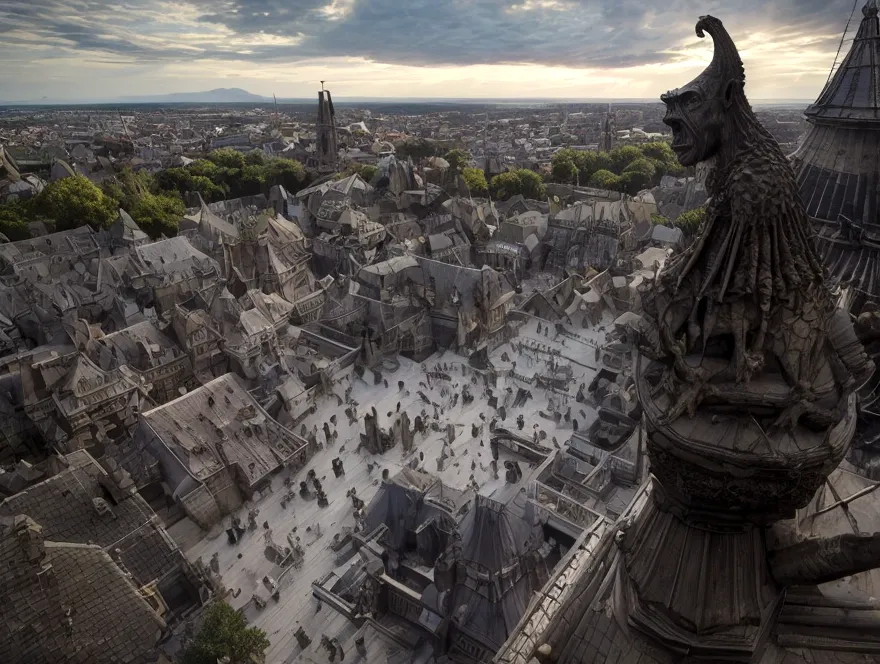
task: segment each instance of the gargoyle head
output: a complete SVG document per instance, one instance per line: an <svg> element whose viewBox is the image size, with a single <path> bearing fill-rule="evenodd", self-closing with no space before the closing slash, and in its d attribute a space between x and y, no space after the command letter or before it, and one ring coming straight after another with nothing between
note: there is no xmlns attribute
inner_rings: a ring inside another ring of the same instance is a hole
<svg viewBox="0 0 880 664"><path fill-rule="evenodd" d="M744 70L736 47L719 19L710 16L702 16L696 24L696 34L702 38L707 31L714 39L714 56L710 65L695 79L683 87L662 95L661 99L668 107L663 121L673 130L672 148L683 166L692 166L715 155L723 143L728 114L738 97L742 97L745 80Z"/></svg>

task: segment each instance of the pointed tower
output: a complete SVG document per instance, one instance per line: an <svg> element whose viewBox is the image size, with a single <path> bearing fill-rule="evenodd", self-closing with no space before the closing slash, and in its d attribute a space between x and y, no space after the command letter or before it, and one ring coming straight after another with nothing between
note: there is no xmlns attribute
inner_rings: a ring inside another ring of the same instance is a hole
<svg viewBox="0 0 880 664"><path fill-rule="evenodd" d="M336 170L338 154L336 129L335 124L335 112L330 92L323 89L322 81L322 89L319 93L318 101L317 136L318 172L332 172Z"/></svg>
<svg viewBox="0 0 880 664"><path fill-rule="evenodd" d="M802 197L808 214L814 221L818 237L817 248L835 281L852 283L855 293L852 308L856 314L869 303L880 301L880 250L874 248L880 236L878 217L880 210L880 20L878 16L878 0L868 0L862 9L863 18L848 53L816 101L804 112L810 126L801 146L792 157Z"/></svg>
<svg viewBox="0 0 880 664"><path fill-rule="evenodd" d="M615 124L614 115L611 109L611 104L609 104L608 110L603 128L602 137L600 147L600 152L610 153L614 146Z"/></svg>

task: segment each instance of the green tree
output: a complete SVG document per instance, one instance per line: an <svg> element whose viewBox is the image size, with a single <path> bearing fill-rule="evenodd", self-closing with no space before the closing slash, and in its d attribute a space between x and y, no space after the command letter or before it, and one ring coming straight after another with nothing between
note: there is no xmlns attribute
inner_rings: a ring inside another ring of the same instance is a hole
<svg viewBox="0 0 880 664"><path fill-rule="evenodd" d="M462 172L464 168L468 167L471 161L471 156L467 151L455 148L447 152L444 158L450 164L450 168L456 172Z"/></svg>
<svg viewBox="0 0 880 664"><path fill-rule="evenodd" d="M657 141L644 144L638 148L645 157L667 164L672 164L677 163L677 158L668 142Z"/></svg>
<svg viewBox="0 0 880 664"><path fill-rule="evenodd" d="M569 148L565 148L555 153L551 159L551 177L553 181L565 184L575 184L578 180L579 170L576 163L578 153Z"/></svg>
<svg viewBox="0 0 880 664"><path fill-rule="evenodd" d="M671 221L666 217L662 215L658 214L652 214L651 217L652 222L654 225L671 226Z"/></svg>
<svg viewBox="0 0 880 664"><path fill-rule="evenodd" d="M520 169L515 171L520 179L522 189L521 193L526 198L539 200L543 200L546 196L546 189L542 177L536 172L526 169Z"/></svg>
<svg viewBox="0 0 880 664"><path fill-rule="evenodd" d="M219 658L228 657L231 664L250 664L252 657L262 655L270 643L264 631L254 627L248 627L244 617L224 602L216 602L207 609L204 621L197 636L184 652L180 660L180 664L216 664Z"/></svg>
<svg viewBox="0 0 880 664"><path fill-rule="evenodd" d="M617 190L620 185L620 177L609 170L604 169L600 169L593 174L589 181L589 186L600 189L611 190Z"/></svg>
<svg viewBox="0 0 880 664"><path fill-rule="evenodd" d="M478 168L471 167L463 168L462 176L472 196L485 196L488 192L488 184L483 170Z"/></svg>
<svg viewBox="0 0 880 664"><path fill-rule="evenodd" d="M609 171L619 174L632 162L643 157L642 152L636 147L631 145L627 145L616 148L609 153L610 165Z"/></svg>
<svg viewBox="0 0 880 664"><path fill-rule="evenodd" d="M649 159L655 166L656 171L655 178L655 182L659 182L660 178L664 175L682 176L687 171L679 162L669 143L658 141L645 144L639 148L645 158Z"/></svg>
<svg viewBox="0 0 880 664"><path fill-rule="evenodd" d="M526 198L533 199L543 199L546 195L545 186L539 174L527 169L519 169L500 174L492 178L490 187L493 197L504 200L519 194Z"/></svg>
<svg viewBox="0 0 880 664"><path fill-rule="evenodd" d="M245 154L244 158L245 164L250 165L262 165L266 162L265 154L262 150L254 149Z"/></svg>
<svg viewBox="0 0 880 664"><path fill-rule="evenodd" d="M181 199L172 195L144 193L134 204L131 208L127 210L139 227L153 239L163 236L171 237L177 234L180 222L185 213L185 207Z"/></svg>
<svg viewBox="0 0 880 664"><path fill-rule="evenodd" d="M191 177L191 183L188 191L196 192L200 194L203 200L207 203L216 202L225 199L227 191L221 186L216 184L206 176L196 175ZM182 194L183 192L177 192Z"/></svg>
<svg viewBox="0 0 880 664"><path fill-rule="evenodd" d="M573 159L578 170L578 177L581 184L589 182L595 172L610 168L610 161L607 154L593 151L573 151L574 155Z"/></svg>
<svg viewBox="0 0 880 664"><path fill-rule="evenodd" d="M234 190L230 189L232 197L251 196L262 193L264 186L267 182L267 175L266 170L263 166L247 165L240 171L240 177L235 183L236 185Z"/></svg>
<svg viewBox="0 0 880 664"><path fill-rule="evenodd" d="M245 156L240 152L231 148L222 148L211 151L206 158L221 168L232 169L243 169L246 164Z"/></svg>
<svg viewBox="0 0 880 664"><path fill-rule="evenodd" d="M29 208L26 203L17 202L0 203L0 232L11 242L28 239L32 236L27 225L31 219L31 213Z"/></svg>
<svg viewBox="0 0 880 664"><path fill-rule="evenodd" d="M35 202L36 211L50 220L54 221L55 229L59 231L73 229L87 224L96 229L106 228L117 218L118 210L115 200L105 195L101 189L83 176L66 177L50 184L39 194Z"/></svg>
<svg viewBox="0 0 880 664"><path fill-rule="evenodd" d="M706 217L706 207L700 207L682 213L676 219L674 225L682 230L685 236L694 236L698 234Z"/></svg>
<svg viewBox="0 0 880 664"><path fill-rule="evenodd" d="M630 195L635 195L640 191L650 186L654 180L657 170L655 164L649 159L643 157L633 161L626 167L621 175L622 188L621 190Z"/></svg>
<svg viewBox="0 0 880 664"><path fill-rule="evenodd" d="M182 196L189 192L198 192L206 202L213 202L225 199L227 191L223 186L217 184L208 176L196 174L188 167L183 168L172 168L161 171L155 176L157 192L171 192ZM221 171L215 167L214 174L218 179Z"/></svg>
<svg viewBox="0 0 880 664"><path fill-rule="evenodd" d="M170 192L177 192L182 195L194 189L193 174L188 168L182 168L177 167L163 170L156 174L155 178L158 190Z"/></svg>
<svg viewBox="0 0 880 664"><path fill-rule="evenodd" d="M395 154L397 158L405 161L408 157L412 159L415 164L422 160L437 154L437 148L436 144L425 139L417 139L415 140L409 140L395 145Z"/></svg>
<svg viewBox="0 0 880 664"><path fill-rule="evenodd" d="M197 159L184 168L187 172L194 176L204 176L214 181L218 179L220 175L220 168L213 162L207 159ZM179 169L166 169L169 170L181 170Z"/></svg>
<svg viewBox="0 0 880 664"><path fill-rule="evenodd" d="M363 180L369 183L373 178L378 170L375 166L367 164L361 164L354 162L348 165L344 170L336 174L334 179L339 180L349 177L355 174L359 175Z"/></svg>
<svg viewBox="0 0 880 664"><path fill-rule="evenodd" d="M116 207L130 211L141 196L154 192L158 189L156 179L150 174L143 171L135 172L129 168L126 168L112 178L104 181L101 185L101 189L105 195L115 201Z"/></svg>

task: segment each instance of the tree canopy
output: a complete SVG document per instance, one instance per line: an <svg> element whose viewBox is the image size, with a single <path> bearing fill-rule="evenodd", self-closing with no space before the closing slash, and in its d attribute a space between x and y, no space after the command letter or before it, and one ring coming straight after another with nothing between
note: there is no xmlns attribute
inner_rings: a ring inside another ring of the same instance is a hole
<svg viewBox="0 0 880 664"><path fill-rule="evenodd" d="M11 242L28 239L31 237L28 226L28 222L30 214L25 203L13 202L9 202L0 204L0 232Z"/></svg>
<svg viewBox="0 0 880 664"><path fill-rule="evenodd" d="M525 168L506 172L493 177L489 185L492 196L498 199L505 200L518 194L530 199L543 199L546 195L545 187L542 178L535 172Z"/></svg>
<svg viewBox="0 0 880 664"><path fill-rule="evenodd" d="M301 163L295 160L266 156L260 151L254 150L245 154L229 148L222 148L209 153L205 159L196 160L187 166L167 169L157 174L156 180L159 191L176 192L182 196L189 192L198 192L207 203L220 200L267 193L272 186L280 185L291 192L295 192L307 185L311 178Z"/></svg>
<svg viewBox="0 0 880 664"><path fill-rule="evenodd" d="M456 148L447 152L444 158L450 165L451 169L457 172L461 172L471 163L471 156L467 151Z"/></svg>
<svg viewBox="0 0 880 664"><path fill-rule="evenodd" d="M434 142L421 138L419 139L412 139L395 144L395 153L396 157L405 161L408 157L412 159L415 164L424 159L438 155L438 146Z"/></svg>
<svg viewBox="0 0 880 664"><path fill-rule="evenodd" d="M652 215L652 222L655 224L680 228L685 237L692 237L698 234L703 222L705 221L706 211L706 207L700 207L682 213L673 221L661 215Z"/></svg>
<svg viewBox="0 0 880 664"><path fill-rule="evenodd" d="M610 162L609 170L618 174L622 173L627 166L634 161L641 158L643 155L639 148L633 145L626 145L613 149L608 155Z"/></svg>
<svg viewBox="0 0 880 664"><path fill-rule="evenodd" d="M177 234L180 222L186 211L183 201L179 197L159 194L145 193L127 211L140 228L152 238L157 239L163 235L171 237Z"/></svg>
<svg viewBox="0 0 880 664"><path fill-rule="evenodd" d="M471 167L465 167L462 172L462 176L472 196L485 196L488 192L488 184L484 173L482 169Z"/></svg>
<svg viewBox="0 0 880 664"><path fill-rule="evenodd" d="M641 157L628 164L621 174L621 191L630 195L636 195L638 192L651 186L657 172L655 164L651 160Z"/></svg>
<svg viewBox="0 0 880 664"><path fill-rule="evenodd" d="M615 190L620 186L620 177L609 170L605 169L600 169L593 174L589 181L589 186L596 188Z"/></svg>
<svg viewBox="0 0 880 664"><path fill-rule="evenodd" d="M52 220L57 231L73 229L87 224L98 230L108 227L118 216L117 202L104 194L102 190L85 177L78 175L61 179L47 185L34 202L34 209L36 213Z"/></svg>
<svg viewBox="0 0 880 664"><path fill-rule="evenodd" d="M0 204L0 232L12 241L30 238L28 222L42 220L59 232L88 224L97 229L106 228L116 219L120 208L128 212L143 231L154 238L175 235L185 211L184 195L196 191L208 204L228 198L267 193L272 186L281 185L294 193L309 183L310 175L299 161L267 156L257 149L246 154L225 148L213 151L204 159L197 159L187 166L165 169L154 175L147 172L124 169L98 186L83 176L67 177L47 185L39 195L26 201ZM362 177L372 180L371 166L362 166Z"/></svg>
<svg viewBox="0 0 880 664"><path fill-rule="evenodd" d="M568 148L566 148L555 153L551 160L551 172L553 181L565 184L577 184L579 174L579 170L576 164L574 151Z"/></svg>
<svg viewBox="0 0 880 664"><path fill-rule="evenodd" d="M349 164L346 168L335 176L334 179L339 180L345 178L357 173L365 182L370 183L375 176L378 170L376 166L369 164L361 164L354 162Z"/></svg>
<svg viewBox="0 0 880 664"><path fill-rule="evenodd" d="M206 158L220 168L231 169L241 169L246 165L245 154L232 148L222 148L211 151Z"/></svg>
<svg viewBox="0 0 880 664"><path fill-rule="evenodd" d="M110 180L104 182L101 187L105 194L116 202L116 207L121 208L128 212L141 229L155 240L163 235L170 237L176 235L180 221L185 213L184 203L177 192L168 193L160 190L157 178L145 172L134 172L129 169L125 169Z"/></svg>
<svg viewBox="0 0 880 664"><path fill-rule="evenodd" d="M664 175L682 175L687 171L679 164L675 155L668 143L657 141L636 146L632 145L621 146L608 153L589 151L577 151L570 148L564 148L556 152L551 159L551 180L558 183L586 185L619 191L632 195L637 194L640 190L656 186ZM615 175L616 179L609 177L608 173ZM598 173L603 173L597 178L593 178Z"/></svg>
<svg viewBox="0 0 880 664"><path fill-rule="evenodd" d="M197 636L187 647L179 661L182 664L217 664L218 660L227 656L232 664L250 664L252 656L262 655L270 643L264 631L254 627L248 627L244 617L225 602L216 602L207 609L203 623Z"/></svg>

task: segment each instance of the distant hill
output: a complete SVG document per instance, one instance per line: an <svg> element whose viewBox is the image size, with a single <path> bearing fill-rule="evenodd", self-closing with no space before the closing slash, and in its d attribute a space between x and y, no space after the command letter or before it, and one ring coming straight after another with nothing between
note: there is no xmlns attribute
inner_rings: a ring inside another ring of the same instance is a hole
<svg viewBox="0 0 880 664"><path fill-rule="evenodd" d="M124 103L264 103L273 99L257 95L239 88L219 88L208 91L198 92L172 93L163 95L148 95L123 97L113 100Z"/></svg>

